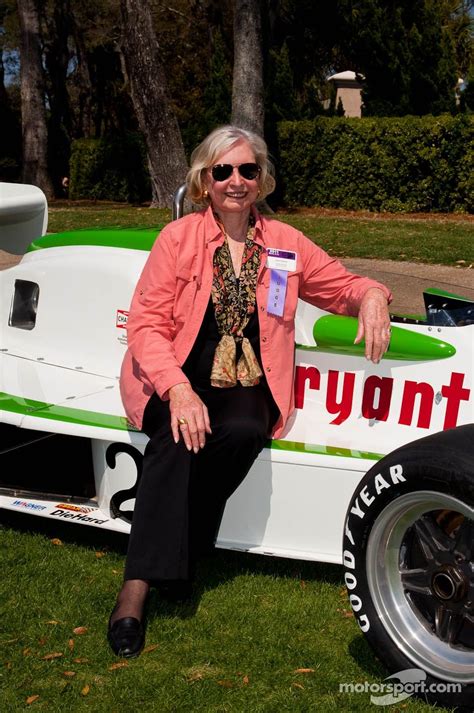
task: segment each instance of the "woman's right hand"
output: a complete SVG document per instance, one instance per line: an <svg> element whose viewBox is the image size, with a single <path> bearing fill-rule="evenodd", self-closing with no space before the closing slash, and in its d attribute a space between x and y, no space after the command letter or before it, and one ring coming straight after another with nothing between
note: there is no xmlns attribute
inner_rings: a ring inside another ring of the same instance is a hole
<svg viewBox="0 0 474 713"><path fill-rule="evenodd" d="M206 406L194 391L189 383L180 383L170 388L168 392L170 404L171 428L175 442L178 443L180 432L188 450L192 449L196 454L205 444L205 433L212 433L210 425L208 410ZM184 419L185 423L180 424L178 419Z"/></svg>

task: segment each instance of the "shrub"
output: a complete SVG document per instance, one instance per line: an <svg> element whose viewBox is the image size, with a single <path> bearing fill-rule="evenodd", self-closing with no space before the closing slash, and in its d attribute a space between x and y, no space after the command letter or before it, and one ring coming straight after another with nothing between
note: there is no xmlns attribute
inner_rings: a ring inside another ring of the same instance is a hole
<svg viewBox="0 0 474 713"><path fill-rule="evenodd" d="M363 118L330 118L320 117L310 121L281 122L278 126L279 177L284 202L290 206L320 206L379 211L474 211L473 165L474 161L474 118L467 115L450 116L444 115L439 117Z"/></svg>
<svg viewBox="0 0 474 713"><path fill-rule="evenodd" d="M146 154L141 136L133 133L98 139L80 139L73 142L71 150L70 171L70 187L69 194L72 199L88 199L139 202L150 199L150 183L146 166Z"/></svg>

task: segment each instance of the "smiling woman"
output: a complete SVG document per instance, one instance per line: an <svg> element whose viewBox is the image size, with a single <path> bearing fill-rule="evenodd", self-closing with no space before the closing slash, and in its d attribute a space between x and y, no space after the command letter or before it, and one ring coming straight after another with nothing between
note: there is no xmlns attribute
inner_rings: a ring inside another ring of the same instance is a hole
<svg viewBox="0 0 474 713"><path fill-rule="evenodd" d="M295 314L299 297L326 310L360 316L356 342L365 339L366 357L377 363L389 344L388 290L375 281L353 275L293 227L259 215L254 203L269 194L275 185L265 143L257 134L232 126L224 126L211 133L194 152L187 180L189 197L204 208L166 226L156 241L135 290L127 326L128 348L121 371L121 393L128 419L149 436L135 506L123 586L109 623L109 641L115 654L128 657L138 655L144 643L143 607L151 583L179 599L189 594L197 557L213 548L227 499L243 480L270 435L279 438L294 407L293 391Z"/></svg>

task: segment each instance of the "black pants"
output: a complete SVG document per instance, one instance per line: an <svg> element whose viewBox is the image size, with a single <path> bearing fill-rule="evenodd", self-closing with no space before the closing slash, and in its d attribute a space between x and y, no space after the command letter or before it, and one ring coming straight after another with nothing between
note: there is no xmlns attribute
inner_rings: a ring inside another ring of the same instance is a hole
<svg viewBox="0 0 474 713"><path fill-rule="evenodd" d="M278 415L278 411L267 386L263 383L253 387L236 386L230 389L208 388L204 390L195 389L209 409L212 435L206 435L206 446L197 454L187 450L182 440L175 444L170 427L169 402L163 401L154 393L145 409L143 429L150 439L145 451L142 474L138 489L125 570L125 580L141 579L153 582L192 579L196 557L213 548L227 499L243 480L265 443Z"/></svg>

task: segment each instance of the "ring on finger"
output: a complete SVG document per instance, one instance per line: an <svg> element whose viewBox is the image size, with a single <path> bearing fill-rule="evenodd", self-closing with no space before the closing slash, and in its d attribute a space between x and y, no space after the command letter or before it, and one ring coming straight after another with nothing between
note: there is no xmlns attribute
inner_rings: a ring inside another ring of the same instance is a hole
<svg viewBox="0 0 474 713"><path fill-rule="evenodd" d="M179 417L178 420L179 425L187 425L187 420L183 417Z"/></svg>

